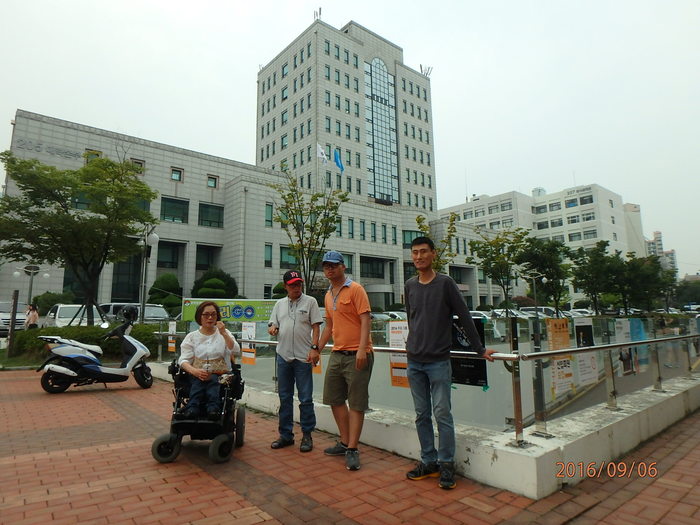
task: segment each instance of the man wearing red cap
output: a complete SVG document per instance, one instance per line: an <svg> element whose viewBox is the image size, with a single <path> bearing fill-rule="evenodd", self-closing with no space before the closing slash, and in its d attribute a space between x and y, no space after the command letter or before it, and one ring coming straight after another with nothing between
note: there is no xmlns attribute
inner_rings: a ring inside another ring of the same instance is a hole
<svg viewBox="0 0 700 525"><path fill-rule="evenodd" d="M276 361L280 404L279 413L279 437L271 443L271 448L278 449L294 444L293 415L294 386L296 382L300 411L300 423L303 435L300 446L300 452L308 452L312 450L313 444L311 433L315 427L316 421L313 400L313 391L312 368L318 360L319 327L323 320L316 300L302 292L303 279L297 270L289 270L283 276L284 286L287 292L287 297L279 300L273 308L268 325L268 333L278 337Z"/></svg>

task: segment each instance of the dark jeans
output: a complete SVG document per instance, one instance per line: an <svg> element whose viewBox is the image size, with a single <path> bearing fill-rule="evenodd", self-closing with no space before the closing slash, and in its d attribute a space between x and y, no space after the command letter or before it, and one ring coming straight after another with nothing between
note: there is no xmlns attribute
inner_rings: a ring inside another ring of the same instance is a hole
<svg viewBox="0 0 700 525"><path fill-rule="evenodd" d="M201 411L203 404L207 412L212 411L218 411L221 409L220 394L219 375L215 374L211 374L210 378L206 381L202 381L194 377L191 377L190 397L185 409L193 409Z"/></svg>
<svg viewBox="0 0 700 525"><path fill-rule="evenodd" d="M277 366L278 390L280 402L279 415L279 435L284 439L289 440L293 439L293 416L294 386L296 382L298 394L300 414L300 424L303 433L310 433L315 429L316 419L314 410L313 395L312 364L295 360L287 362L277 354Z"/></svg>

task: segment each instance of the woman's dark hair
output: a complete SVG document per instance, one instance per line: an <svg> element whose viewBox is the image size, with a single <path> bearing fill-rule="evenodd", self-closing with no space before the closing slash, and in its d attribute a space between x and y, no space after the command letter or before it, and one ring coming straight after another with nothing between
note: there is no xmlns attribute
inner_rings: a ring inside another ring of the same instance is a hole
<svg viewBox="0 0 700 525"><path fill-rule="evenodd" d="M414 239L411 243L411 248L414 246L423 244L427 244L433 252L435 250L435 246L433 241L429 237L423 236Z"/></svg>
<svg viewBox="0 0 700 525"><path fill-rule="evenodd" d="M201 326L201 317L203 312L206 307L211 306L215 308L217 315L217 321L221 321L221 313L218 305L213 301L205 301L200 304L197 308L195 314L195 321Z"/></svg>

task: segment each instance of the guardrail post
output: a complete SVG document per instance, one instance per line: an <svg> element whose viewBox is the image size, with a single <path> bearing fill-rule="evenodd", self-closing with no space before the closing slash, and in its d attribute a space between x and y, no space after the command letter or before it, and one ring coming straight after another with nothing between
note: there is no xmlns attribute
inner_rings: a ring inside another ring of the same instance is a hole
<svg viewBox="0 0 700 525"><path fill-rule="evenodd" d="M616 399L617 392L616 390L613 365L612 360L612 349L605 352L604 357L605 376L607 396L607 408L611 410L618 410Z"/></svg>
<svg viewBox="0 0 700 525"><path fill-rule="evenodd" d="M521 377L520 376L520 360L512 361L512 373L513 412L515 431L515 441L514 445L520 447L525 443L522 410ZM512 352L517 354L518 350L517 319L511 318L511 335L512 333L511 344Z"/></svg>
<svg viewBox="0 0 700 525"><path fill-rule="evenodd" d="M656 377L652 391L664 392L662 387L661 366L658 353L658 346L656 343L650 346L650 352L651 358L652 368L656 373Z"/></svg>

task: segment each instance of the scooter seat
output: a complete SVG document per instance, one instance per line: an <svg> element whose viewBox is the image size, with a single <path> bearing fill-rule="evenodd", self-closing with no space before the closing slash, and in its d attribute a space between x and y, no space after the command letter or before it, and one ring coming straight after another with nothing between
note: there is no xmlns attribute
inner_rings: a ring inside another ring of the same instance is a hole
<svg viewBox="0 0 700 525"><path fill-rule="evenodd" d="M103 351L100 346L96 345L92 345L80 342L74 341L73 344L94 353L101 355L103 354Z"/></svg>

